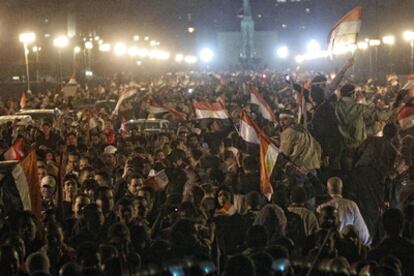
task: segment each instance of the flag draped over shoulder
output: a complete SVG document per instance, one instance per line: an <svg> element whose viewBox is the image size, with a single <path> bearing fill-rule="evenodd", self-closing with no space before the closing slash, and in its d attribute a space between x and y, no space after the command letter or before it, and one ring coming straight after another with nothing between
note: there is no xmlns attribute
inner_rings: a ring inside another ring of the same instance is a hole
<svg viewBox="0 0 414 276"><path fill-rule="evenodd" d="M271 184L270 179L278 158L279 154L279 150L271 141L268 137L254 122L247 113L243 109L241 117L240 132L240 136L247 142L258 144L260 145L260 189L263 195L265 195L268 200L270 200L273 193L273 188Z"/></svg>
<svg viewBox="0 0 414 276"><path fill-rule="evenodd" d="M1 185L4 195L7 195L3 199L6 211L16 211L20 209L31 211L37 216L40 217L41 213L41 201L40 184L37 169L37 156L35 150L32 150L26 157L19 162L8 172L3 176Z"/></svg>
<svg viewBox="0 0 414 276"><path fill-rule="evenodd" d="M197 119L203 119L207 118L216 119L228 119L229 117L228 113L223 104L218 102L214 103L200 102L194 102L193 105Z"/></svg>
<svg viewBox="0 0 414 276"><path fill-rule="evenodd" d="M337 49L345 47L357 43L357 37L361 27L361 20L363 11L363 7L360 5L350 11L341 18L335 25L332 29L329 36L329 53Z"/></svg>
<svg viewBox="0 0 414 276"><path fill-rule="evenodd" d="M250 89L250 103L258 105L260 113L261 113L262 117L271 122L276 123L276 118L271 108L262 96L256 87L252 86Z"/></svg>

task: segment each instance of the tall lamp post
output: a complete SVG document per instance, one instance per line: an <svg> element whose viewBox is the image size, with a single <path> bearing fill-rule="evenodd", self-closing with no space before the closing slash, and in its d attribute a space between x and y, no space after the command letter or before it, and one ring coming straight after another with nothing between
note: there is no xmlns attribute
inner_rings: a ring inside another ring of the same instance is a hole
<svg viewBox="0 0 414 276"><path fill-rule="evenodd" d="M28 56L29 52L28 45L36 40L36 36L35 33L31 32L27 33L23 33L19 35L19 39L21 43L23 43L24 48L25 60L27 83L27 92L31 93L30 92L30 80L29 63Z"/></svg>
<svg viewBox="0 0 414 276"><path fill-rule="evenodd" d="M74 47L73 54L73 75L77 74L76 73L76 56L81 52L81 48L79 46L75 46L77 47Z"/></svg>
<svg viewBox="0 0 414 276"><path fill-rule="evenodd" d="M406 41L410 42L411 50L411 73L413 73L414 71L414 32L412 31L406 31L403 33L403 37Z"/></svg>
<svg viewBox="0 0 414 276"><path fill-rule="evenodd" d="M36 58L36 82L39 82L39 67L38 69L39 65L39 54L42 49L41 47L37 46L33 46L32 50L33 52L34 54L35 52Z"/></svg>
<svg viewBox="0 0 414 276"><path fill-rule="evenodd" d="M383 44L388 46L389 48L390 72L392 72L394 70L393 65L393 47L395 43L395 37L392 35L386 35L388 36L384 36L382 39Z"/></svg>
<svg viewBox="0 0 414 276"><path fill-rule="evenodd" d="M61 53L62 49L66 47L68 45L69 41L67 37L66 36L63 36L55 38L53 42L54 46L58 48L58 53L59 71L59 83L62 83L63 77L62 70Z"/></svg>

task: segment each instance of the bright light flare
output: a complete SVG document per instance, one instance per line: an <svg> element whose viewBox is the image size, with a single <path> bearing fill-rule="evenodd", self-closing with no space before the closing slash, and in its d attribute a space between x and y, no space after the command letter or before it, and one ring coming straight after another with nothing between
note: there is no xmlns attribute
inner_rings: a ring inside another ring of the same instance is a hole
<svg viewBox="0 0 414 276"><path fill-rule="evenodd" d="M414 32L412 31L405 31L403 34L403 36L404 40L409 41L413 41L414 39Z"/></svg>
<svg viewBox="0 0 414 276"><path fill-rule="evenodd" d="M178 64L179 63L183 62L184 58L184 55L182 54L178 54L175 56L175 60Z"/></svg>
<svg viewBox="0 0 414 276"><path fill-rule="evenodd" d="M369 46L370 45L366 42L365 42L361 41L363 42L358 42L357 45L358 49L363 50L367 50Z"/></svg>
<svg viewBox="0 0 414 276"><path fill-rule="evenodd" d="M27 32L29 33L23 33L19 35L19 38L20 42L24 43L25 44L29 44L35 41L36 39L36 37L35 33L31 32Z"/></svg>
<svg viewBox="0 0 414 276"><path fill-rule="evenodd" d="M276 52L277 56L282 59L286 59L289 55L289 51L288 47L284 46L283 46L279 48L278 48Z"/></svg>
<svg viewBox="0 0 414 276"><path fill-rule="evenodd" d="M197 63L198 60L197 57L193 56L185 56L184 58L184 62L188 63L189 64L193 64Z"/></svg>
<svg viewBox="0 0 414 276"><path fill-rule="evenodd" d="M53 42L54 46L59 48L63 48L67 46L69 42L69 39L65 36L62 36L55 38Z"/></svg>
<svg viewBox="0 0 414 276"><path fill-rule="evenodd" d="M312 40L308 43L307 47L307 51L310 52L319 52L321 48L319 43L316 40Z"/></svg>
<svg viewBox="0 0 414 276"><path fill-rule="evenodd" d="M121 56L126 54L127 50L127 46L123 43L119 42L120 43L116 43L114 47L114 51L117 56Z"/></svg>
<svg viewBox="0 0 414 276"><path fill-rule="evenodd" d="M75 54L79 54L81 52L81 48L79 46L75 46L77 47L74 47L74 52Z"/></svg>
<svg viewBox="0 0 414 276"><path fill-rule="evenodd" d="M107 52L111 51L111 45L107 43L103 44L102 43L99 47L99 51L103 52Z"/></svg>
<svg viewBox="0 0 414 276"><path fill-rule="evenodd" d="M88 41L86 42L85 43L85 48L89 50L93 48L93 43L89 41Z"/></svg>
<svg viewBox="0 0 414 276"><path fill-rule="evenodd" d="M384 36L382 39L383 44L392 46L393 45L395 44L395 36L391 35L386 35L388 36Z"/></svg>
<svg viewBox="0 0 414 276"><path fill-rule="evenodd" d="M369 46L373 47L380 46L381 44L381 40L375 39L371 39L373 40L369 40Z"/></svg>
<svg viewBox="0 0 414 276"><path fill-rule="evenodd" d="M128 50L128 55L131 57L136 57L138 55L139 51L140 50L136 47L130 47Z"/></svg>
<svg viewBox="0 0 414 276"><path fill-rule="evenodd" d="M300 64L304 62L305 58L301 55L297 55L296 57L295 55L295 61Z"/></svg>
<svg viewBox="0 0 414 276"><path fill-rule="evenodd" d="M203 48L200 52L200 59L205 63L209 63L213 60L214 56L214 52L211 49L207 48Z"/></svg>

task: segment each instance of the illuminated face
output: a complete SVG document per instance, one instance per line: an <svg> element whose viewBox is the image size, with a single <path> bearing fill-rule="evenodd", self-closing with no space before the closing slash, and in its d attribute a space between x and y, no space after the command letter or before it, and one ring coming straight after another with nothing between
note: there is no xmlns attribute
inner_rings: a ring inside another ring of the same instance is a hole
<svg viewBox="0 0 414 276"><path fill-rule="evenodd" d="M128 191L132 194L136 196L138 195L138 191L142 186L143 188L143 179L139 178L132 178L130 181L129 185L128 183Z"/></svg>

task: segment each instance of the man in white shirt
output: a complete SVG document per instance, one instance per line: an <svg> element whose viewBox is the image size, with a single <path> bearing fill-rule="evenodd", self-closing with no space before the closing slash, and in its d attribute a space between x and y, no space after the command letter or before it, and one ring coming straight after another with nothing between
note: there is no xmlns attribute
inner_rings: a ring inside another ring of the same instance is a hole
<svg viewBox="0 0 414 276"><path fill-rule="evenodd" d="M331 198L329 201L321 205L317 209L318 214L323 207L328 206L332 206L336 208L338 212L339 216L340 224L338 231L342 231L343 228L348 225L354 225L359 234L359 238L366 244L370 244L371 240L369 232L365 222L360 212L358 205L353 201L342 197L343 182L340 178L336 177L328 178L327 185L328 193Z"/></svg>

